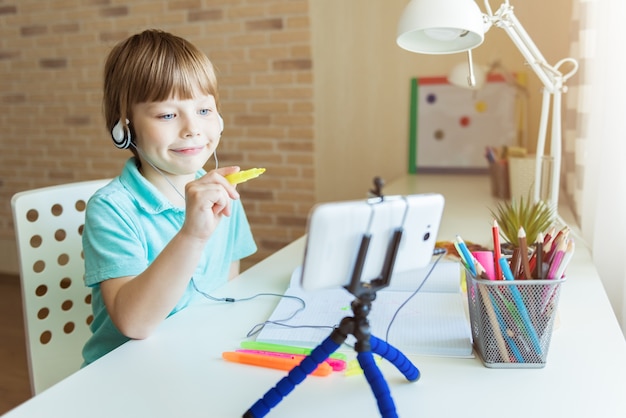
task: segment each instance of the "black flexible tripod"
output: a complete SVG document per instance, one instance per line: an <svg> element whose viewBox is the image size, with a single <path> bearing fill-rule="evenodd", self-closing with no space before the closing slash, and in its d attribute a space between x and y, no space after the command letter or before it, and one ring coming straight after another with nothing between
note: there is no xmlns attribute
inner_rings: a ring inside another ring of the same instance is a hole
<svg viewBox="0 0 626 418"><path fill-rule="evenodd" d="M244 414L243 418L259 418L265 416L274 407L325 360L344 343L349 334L356 338L355 349L357 353L357 359L374 394L382 417L386 418L397 417L395 406L388 385L374 360L372 352L378 354L389 361L410 381L418 381L420 372L403 353L384 341L371 335L368 317L372 302L376 297L376 291L388 286L403 232L402 226L395 230L387 251L381 274L370 282L361 282L361 276L372 235L367 233L363 235L350 282L345 288L357 298L351 303L353 316L344 318L328 337L271 389ZM379 194L381 184L375 181Z"/></svg>

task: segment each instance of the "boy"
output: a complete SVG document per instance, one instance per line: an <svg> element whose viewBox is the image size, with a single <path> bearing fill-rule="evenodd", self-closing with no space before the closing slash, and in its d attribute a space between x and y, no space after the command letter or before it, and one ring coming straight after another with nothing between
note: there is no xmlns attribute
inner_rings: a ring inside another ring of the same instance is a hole
<svg viewBox="0 0 626 418"><path fill-rule="evenodd" d="M83 349L84 364L89 364L128 340L147 338L166 317L186 307L194 300L202 297L199 290L208 293L239 273L239 260L255 252L256 248L237 190L223 176L240 171L238 167L217 168L207 173L202 169L210 157L214 156L224 124L218 112L219 105L216 76L209 58L182 38L157 30L148 30L120 42L110 53L105 64L104 81L104 109L106 122L117 148L128 148L133 154L118 177L94 195L88 203L83 239L87 285L91 287L94 318L91 327L93 334Z"/></svg>

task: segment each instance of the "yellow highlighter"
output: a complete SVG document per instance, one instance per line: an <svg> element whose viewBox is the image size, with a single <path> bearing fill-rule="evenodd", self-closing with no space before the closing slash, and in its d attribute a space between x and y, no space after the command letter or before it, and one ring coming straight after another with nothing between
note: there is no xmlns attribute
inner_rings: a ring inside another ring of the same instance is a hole
<svg viewBox="0 0 626 418"><path fill-rule="evenodd" d="M242 183L255 178L259 176L267 170L264 168L254 168L250 169L231 174L224 176L230 183L234 185Z"/></svg>

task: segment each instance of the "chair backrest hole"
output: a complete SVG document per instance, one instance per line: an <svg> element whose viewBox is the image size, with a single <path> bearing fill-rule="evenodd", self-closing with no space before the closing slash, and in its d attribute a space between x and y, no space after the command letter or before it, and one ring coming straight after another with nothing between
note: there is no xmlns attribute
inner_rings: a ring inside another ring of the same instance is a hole
<svg viewBox="0 0 626 418"><path fill-rule="evenodd" d="M30 246L33 248L38 248L41 246L42 242L43 241L41 236L39 235L33 235L30 240Z"/></svg>
<svg viewBox="0 0 626 418"><path fill-rule="evenodd" d="M37 287L35 291L35 294L40 297L45 295L47 293L48 289L46 285L41 285Z"/></svg>
<svg viewBox="0 0 626 418"><path fill-rule="evenodd" d="M48 308L44 307L38 311L37 316L40 320L47 318L50 312L50 311Z"/></svg>
<svg viewBox="0 0 626 418"><path fill-rule="evenodd" d="M74 323L70 321L65 324L63 329L66 334L69 334L73 332L75 328L75 324Z"/></svg>
<svg viewBox="0 0 626 418"><path fill-rule="evenodd" d="M55 239L60 242L64 240L66 237L66 231L63 229L58 229L55 233Z"/></svg>
<svg viewBox="0 0 626 418"><path fill-rule="evenodd" d="M40 336L40 342L42 345L46 345L47 344L51 341L52 335L53 334L49 331L44 331Z"/></svg>
<svg viewBox="0 0 626 418"><path fill-rule="evenodd" d="M60 266L64 266L68 264L69 260L69 255L64 253L58 256L57 261Z"/></svg>
<svg viewBox="0 0 626 418"><path fill-rule="evenodd" d="M39 214L37 210L35 209L30 209L26 214L26 219L30 222L35 222L39 218Z"/></svg>
<svg viewBox="0 0 626 418"><path fill-rule="evenodd" d="M61 289L67 289L71 286L72 282L71 278L67 277L66 277L62 279L61 280L59 284Z"/></svg>
<svg viewBox="0 0 626 418"><path fill-rule="evenodd" d="M79 212L83 212L86 208L86 203L85 201L81 199L82 200L77 200L75 204L75 209Z"/></svg>
<svg viewBox="0 0 626 418"><path fill-rule="evenodd" d="M63 208L61 204L54 204L51 208L51 213L55 216L60 216L63 212Z"/></svg>
<svg viewBox="0 0 626 418"><path fill-rule="evenodd" d="M87 294L84 299L86 304L89 305L90 305L92 300L92 296L91 294Z"/></svg>
<svg viewBox="0 0 626 418"><path fill-rule="evenodd" d="M66 300L62 303L61 307L63 311L69 311L73 306L73 302L70 300Z"/></svg>
<svg viewBox="0 0 626 418"><path fill-rule="evenodd" d="M39 260L35 262L33 266L33 271L36 273L41 273L45 268L45 263L43 260Z"/></svg>
<svg viewBox="0 0 626 418"><path fill-rule="evenodd" d="M92 323L94 318L93 315L89 315L86 320L86 324L89 325Z"/></svg>

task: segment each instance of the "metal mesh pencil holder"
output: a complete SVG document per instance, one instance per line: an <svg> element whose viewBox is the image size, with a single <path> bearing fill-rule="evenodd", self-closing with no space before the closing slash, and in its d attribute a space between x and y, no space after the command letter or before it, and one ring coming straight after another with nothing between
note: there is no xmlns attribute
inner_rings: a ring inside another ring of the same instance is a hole
<svg viewBox="0 0 626 418"><path fill-rule="evenodd" d="M560 288L565 279L551 280L516 280L510 281L477 279L470 273L466 271L467 283L467 294L472 334L474 345L485 366L492 368L541 368L545 366L560 294Z"/></svg>

